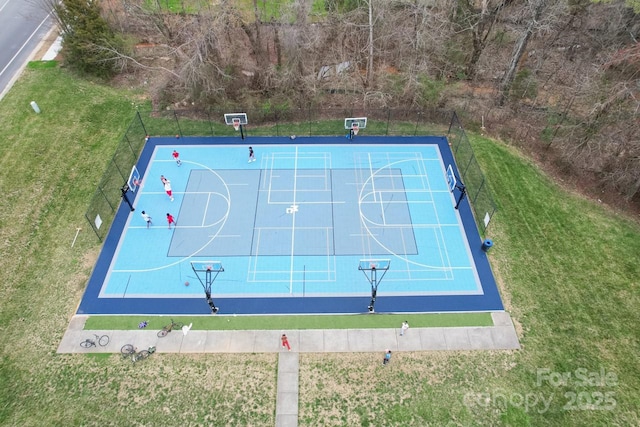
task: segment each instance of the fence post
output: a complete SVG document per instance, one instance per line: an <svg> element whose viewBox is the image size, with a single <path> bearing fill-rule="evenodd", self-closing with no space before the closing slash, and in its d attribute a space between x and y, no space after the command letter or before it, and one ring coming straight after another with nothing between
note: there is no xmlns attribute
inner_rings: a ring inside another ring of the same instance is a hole
<svg viewBox="0 0 640 427"><path fill-rule="evenodd" d="M101 243L102 241L102 239L94 223L89 217L87 213L85 213L85 218L88 222L90 226L98 238Z"/></svg>
<svg viewBox="0 0 640 427"><path fill-rule="evenodd" d="M483 178L480 185L479 186L475 196L473 199L473 203L475 204L478 197L481 192L481 191L485 184L485 179L483 176Z"/></svg>
<svg viewBox="0 0 640 427"><path fill-rule="evenodd" d="M208 123L210 127L212 137L215 136L214 128L213 126L213 122L211 118L211 113L209 108L206 112L207 118Z"/></svg>
<svg viewBox="0 0 640 427"><path fill-rule="evenodd" d="M387 107L387 120L386 131L385 135L388 136L389 132L389 125L391 113L391 111L389 107Z"/></svg>
<svg viewBox="0 0 640 427"><path fill-rule="evenodd" d="M139 111L140 110L136 109L136 113L137 117L139 120L141 124L143 131L145 135L149 135L149 133L147 131L141 116Z"/></svg>
<svg viewBox="0 0 640 427"><path fill-rule="evenodd" d="M173 109L174 116L178 129L178 133L181 137L182 136L182 132L180 126L178 116L175 109L174 111Z"/></svg>
<svg viewBox="0 0 640 427"><path fill-rule="evenodd" d="M457 116L455 111L453 111L452 114L449 125L448 134L452 132L451 131L454 121L455 118L457 122Z"/></svg>
<svg viewBox="0 0 640 427"><path fill-rule="evenodd" d="M101 194L111 209L113 214L114 211L115 213L115 209L114 207L110 202L108 198L105 194L102 188L98 187L98 190Z"/></svg>
<svg viewBox="0 0 640 427"><path fill-rule="evenodd" d="M421 121L420 119L423 114L423 112L421 111L417 111L416 116L416 123L414 131L414 136L417 136L417 130L418 126Z"/></svg>

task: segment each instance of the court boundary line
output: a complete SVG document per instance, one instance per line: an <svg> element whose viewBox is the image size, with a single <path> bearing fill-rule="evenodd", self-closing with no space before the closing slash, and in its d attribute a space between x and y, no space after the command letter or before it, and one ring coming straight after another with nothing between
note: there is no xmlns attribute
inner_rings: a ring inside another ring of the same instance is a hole
<svg viewBox="0 0 640 427"><path fill-rule="evenodd" d="M488 304L495 306L502 306L494 279L487 261L486 254L480 253L479 248L481 241L473 216L467 203L463 202L460 208L461 214L459 220L462 226L469 250L472 254L471 257L475 262L478 275L490 274L481 280L483 287L488 285L491 302L484 299L466 298L466 302L454 301L449 298L438 298L431 302L426 301L422 312L431 312L437 304L440 310L447 311L452 311L454 306L462 304L471 304L471 300L478 303L477 307ZM100 265L100 261L104 262L105 258L109 253L113 254L113 249L114 243L117 245L113 238L107 238L86 289L85 290L85 295L88 299L83 298L78 309L78 313L94 311L98 313L105 311L116 313L127 308L110 306L108 307L99 307L96 301L94 276L97 277L104 273L104 265ZM430 143L436 143L440 148L440 153L443 154L443 164L450 160L453 162L452 155L447 149L446 138L440 137L441 139L437 142L438 137L401 137L404 141L421 139ZM392 145L393 137L362 137L358 143L361 144L377 144ZM216 141L216 144L226 144L233 145L238 143L231 138L216 138L193 138L194 141L198 139L204 141L194 145L207 144L211 144L212 139ZM116 214L113 224L118 227L120 223L127 221L127 213L121 204ZM170 138L163 139L157 138L152 138L153 142L153 147L175 145L175 141ZM151 144L146 144L139 161L139 166L143 166L145 171L149 161L148 154L148 150ZM154 306L153 310L170 310L167 312L172 312L173 308L166 307L161 301L156 304L153 299L143 299ZM256 145L277 143L284 143L287 141L277 141L277 138L271 137L267 137L262 140L254 142ZM310 144L335 144L325 138L319 137L313 141L309 141ZM140 301L130 301L132 304L123 304L129 307L134 304L140 304ZM341 303L339 307L335 307L338 312L346 307ZM293 310L298 310L300 306L292 307L297 304L290 304ZM489 284L485 283L485 279L489 280L493 283L493 287ZM488 310L501 310L499 308ZM354 145L353 142L347 145ZM187 308L180 308L179 311ZM401 313L407 310L400 310ZM248 305L252 305L249 300ZM110 230L109 235L113 234ZM483 307L479 310L485 310ZM320 311L325 313L328 311Z"/></svg>

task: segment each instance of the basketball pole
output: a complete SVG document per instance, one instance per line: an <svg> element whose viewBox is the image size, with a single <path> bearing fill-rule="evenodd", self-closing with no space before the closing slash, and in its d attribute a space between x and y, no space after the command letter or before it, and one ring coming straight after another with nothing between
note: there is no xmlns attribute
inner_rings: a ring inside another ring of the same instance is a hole
<svg viewBox="0 0 640 427"><path fill-rule="evenodd" d="M464 198L466 194L466 187L464 184L460 183L458 186L458 184L454 187L457 188L461 192L459 197L454 208L457 210L458 209L460 204Z"/></svg>
<svg viewBox="0 0 640 427"><path fill-rule="evenodd" d="M124 184L121 188L122 197L129 207L131 212L135 211L135 209L132 205L130 201L127 196L127 192L129 191L129 187L128 184Z"/></svg>
<svg viewBox="0 0 640 427"><path fill-rule="evenodd" d="M377 297L377 290L380 282L381 282L389 268L389 261L386 261L382 268L382 272L379 279L377 274L379 267L377 261L385 261L383 260L369 260L367 261L361 260L358 269L361 270L367 279L371 286L371 299L369 304L367 308L370 313L373 313L375 309L375 304ZM366 262L370 267L363 266ZM367 273L367 270L371 272L369 276Z"/></svg>
<svg viewBox="0 0 640 427"><path fill-rule="evenodd" d="M212 274L212 270L207 268L205 278L206 285L205 288L205 293L207 302L212 312L212 314L216 314L217 313L219 309L215 305L213 300L211 296L211 289L213 281Z"/></svg>
<svg viewBox="0 0 640 427"><path fill-rule="evenodd" d="M240 124L239 128L241 136L241 139L244 140L245 138L243 130L243 126L244 125Z"/></svg>
<svg viewBox="0 0 640 427"><path fill-rule="evenodd" d="M213 269L212 266L208 266L205 268L198 267L197 269L192 262L191 266L193 271L200 282L202 286L205 293L206 302L209 306L211 310L212 314L216 314L220 310L216 306L213 300L211 295L212 285L215 280L220 272L224 271L221 265L219 268ZM204 283L201 276L198 272L205 272ZM215 276L212 274L215 273Z"/></svg>
<svg viewBox="0 0 640 427"><path fill-rule="evenodd" d="M377 278L377 270L374 265L371 268L371 299L370 303L368 307L369 312L373 313L374 312L374 308L377 295L377 289L378 285Z"/></svg>

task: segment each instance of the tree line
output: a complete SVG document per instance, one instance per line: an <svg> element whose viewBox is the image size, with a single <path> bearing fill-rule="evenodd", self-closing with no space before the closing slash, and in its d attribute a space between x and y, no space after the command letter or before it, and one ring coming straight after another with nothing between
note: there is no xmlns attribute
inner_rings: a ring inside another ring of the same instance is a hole
<svg viewBox="0 0 640 427"><path fill-rule="evenodd" d="M517 140L552 161L556 167L581 177L591 177L601 191L613 191L632 202L640 202L640 43L640 2L635 0L594 3L588 0L272 0L235 1L173 0L63 0L59 3L49 0L62 30L65 62L78 72L108 78L126 75L147 83L154 107L226 105L281 109L328 105L356 105L362 108L409 107L417 109L436 106L459 111L469 126Z"/></svg>

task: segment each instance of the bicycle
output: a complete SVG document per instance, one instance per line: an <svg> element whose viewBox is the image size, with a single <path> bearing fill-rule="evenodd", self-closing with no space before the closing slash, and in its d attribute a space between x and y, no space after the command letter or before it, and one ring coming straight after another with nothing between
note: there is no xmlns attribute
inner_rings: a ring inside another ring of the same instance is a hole
<svg viewBox="0 0 640 427"><path fill-rule="evenodd" d="M91 339L86 339L80 343L80 346L84 348L96 347L99 345L104 348L109 343L110 339L108 335L104 335L100 336L96 334L94 334L95 338L95 340Z"/></svg>
<svg viewBox="0 0 640 427"><path fill-rule="evenodd" d="M129 358L132 360L133 364L134 363L147 358L156 351L155 346L151 346L146 350L142 350L139 352L137 352L135 347L130 344L125 344L121 349L121 353L124 359Z"/></svg>
<svg viewBox="0 0 640 427"><path fill-rule="evenodd" d="M164 326L163 329L158 332L157 336L161 338L164 337L170 332L174 329L180 329L183 327L183 323L175 322L171 318L171 324Z"/></svg>

